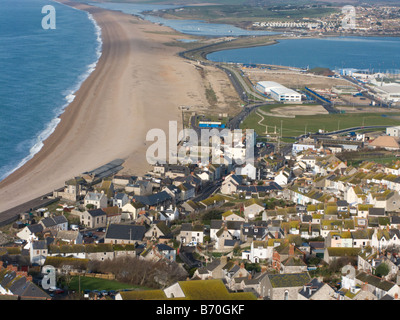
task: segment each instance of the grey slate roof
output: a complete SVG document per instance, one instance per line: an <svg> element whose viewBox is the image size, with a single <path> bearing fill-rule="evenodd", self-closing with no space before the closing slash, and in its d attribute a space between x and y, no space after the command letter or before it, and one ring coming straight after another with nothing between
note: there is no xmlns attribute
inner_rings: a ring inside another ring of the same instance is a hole
<svg viewBox="0 0 400 320"><path fill-rule="evenodd" d="M141 241L143 238L146 231L146 230L145 226L140 225L124 224L110 224L108 228L106 233L105 238L112 239L128 240L137 241Z"/></svg>
<svg viewBox="0 0 400 320"><path fill-rule="evenodd" d="M48 248L48 246L46 240L38 240L40 241L36 241L32 242L32 248L35 250L43 250Z"/></svg>
<svg viewBox="0 0 400 320"><path fill-rule="evenodd" d="M385 214L385 209L383 208L369 208L369 212L368 215L375 216L384 216Z"/></svg>
<svg viewBox="0 0 400 320"><path fill-rule="evenodd" d="M134 199L146 205L151 206L159 204L172 199L171 195L169 194L165 191L161 191L161 192L147 196L134 196Z"/></svg>
<svg viewBox="0 0 400 320"><path fill-rule="evenodd" d="M97 217L99 216L106 215L106 213L101 209L94 209L86 211L93 217Z"/></svg>
<svg viewBox="0 0 400 320"><path fill-rule="evenodd" d="M27 227L30 231L30 232L34 234L39 233L43 231L43 225L41 224L35 224L31 225L28 225Z"/></svg>

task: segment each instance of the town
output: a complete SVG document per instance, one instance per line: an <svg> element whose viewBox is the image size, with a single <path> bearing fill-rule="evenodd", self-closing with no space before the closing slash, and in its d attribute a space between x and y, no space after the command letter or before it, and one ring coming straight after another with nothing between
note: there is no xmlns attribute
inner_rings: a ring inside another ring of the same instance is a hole
<svg viewBox="0 0 400 320"><path fill-rule="evenodd" d="M398 35L400 28L400 12L398 6L372 5L365 4L353 7L354 17L354 25L350 28L343 27L343 22L350 17L349 12L344 12L337 8L337 11L329 14L325 14L318 17L311 17L293 18L289 16L282 20L258 21L252 23L251 27L257 29L284 30L288 32L303 32L308 34L333 35L331 34L375 35ZM290 10L292 6L288 5L280 10ZM311 5L305 5L304 8L300 8L301 11L311 7ZM291 9L296 10L297 8Z"/></svg>
<svg viewBox="0 0 400 320"><path fill-rule="evenodd" d="M65 181L65 187L46 196L47 205L21 213L16 222L2 226L1 269L1 297L27 299L58 299L65 298L133 300L137 299L206 298L225 299L298 300L397 300L400 288L398 249L400 245L400 194L400 161L384 164L366 161L354 166L340 159L331 146L320 145L316 139L299 149L294 143L291 150L276 152L273 144L255 143L255 162L237 166L227 163L218 164L156 165L144 176L119 175L124 161L118 159L97 169ZM148 286L148 290L133 289L115 290L80 290L75 283L86 278L101 280L126 282L130 288L140 285ZM43 269L54 266L57 276L57 285L46 290L42 289ZM398 127L389 127L387 132L400 131ZM246 148L246 140L241 145L234 148ZM129 265L135 266L135 270L130 270Z"/></svg>

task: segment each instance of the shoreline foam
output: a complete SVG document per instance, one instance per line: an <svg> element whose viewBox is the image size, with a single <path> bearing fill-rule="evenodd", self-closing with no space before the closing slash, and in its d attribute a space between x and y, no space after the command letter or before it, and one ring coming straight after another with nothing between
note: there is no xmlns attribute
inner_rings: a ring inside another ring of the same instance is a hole
<svg viewBox="0 0 400 320"><path fill-rule="evenodd" d="M93 17L89 12L86 12L88 19L94 26L97 44L96 53L96 61L86 66L86 70L82 74L78 75L76 83L72 85L72 88L67 88L64 92L64 99L65 103L60 107L55 109L56 116L47 123L42 131L38 133L38 135L32 138L33 144L29 150L29 154L21 160L18 163L14 168L6 172L0 176L0 181L5 179L14 172L23 166L30 160L43 148L45 140L50 137L53 132L55 131L57 126L61 121L60 116L64 113L66 109L74 100L81 86L95 69L102 54L102 46L101 29ZM67 6L77 11L79 9ZM56 3L63 4L58 2Z"/></svg>

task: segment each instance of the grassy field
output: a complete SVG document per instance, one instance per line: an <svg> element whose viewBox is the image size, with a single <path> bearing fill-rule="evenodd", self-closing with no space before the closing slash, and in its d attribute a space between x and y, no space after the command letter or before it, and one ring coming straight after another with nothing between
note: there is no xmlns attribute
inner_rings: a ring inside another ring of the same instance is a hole
<svg viewBox="0 0 400 320"><path fill-rule="evenodd" d="M318 115L306 116L297 116L294 118L290 118L267 116L264 115L264 120L258 123L262 118L254 111L249 117L244 120L241 126L242 129L253 129L260 135L265 135L265 125L267 125L269 134L275 130L279 133L282 123L282 137L289 137L298 136L307 132L315 133L320 129L327 131L332 131L359 126L384 125L399 125L399 120L391 118L390 116L399 116L400 113L392 113L385 117L381 115L385 113L339 114ZM261 107L261 110L268 112L272 109L283 105L270 105Z"/></svg>
<svg viewBox="0 0 400 320"><path fill-rule="evenodd" d="M123 283L117 281L97 278L80 276L80 287L81 291L86 290L105 290L109 291L112 290L133 289L137 288L146 289L146 288L134 286L129 284ZM79 276L74 276L71 281L69 285L69 290L79 291Z"/></svg>

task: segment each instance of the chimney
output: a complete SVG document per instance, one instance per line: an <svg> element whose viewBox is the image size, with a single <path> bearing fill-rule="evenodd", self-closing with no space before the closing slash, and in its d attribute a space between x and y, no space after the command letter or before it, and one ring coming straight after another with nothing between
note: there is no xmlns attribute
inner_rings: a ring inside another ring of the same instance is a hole
<svg viewBox="0 0 400 320"><path fill-rule="evenodd" d="M294 244L289 244L289 256L294 256Z"/></svg>
<svg viewBox="0 0 400 320"><path fill-rule="evenodd" d="M17 272L18 270L18 268L17 267L10 264L11 265L7 265L7 270L13 271Z"/></svg>
<svg viewBox="0 0 400 320"><path fill-rule="evenodd" d="M240 265L240 268L243 269L245 268L243 261Z"/></svg>
<svg viewBox="0 0 400 320"><path fill-rule="evenodd" d="M27 272L23 271L17 271L16 274L18 276L22 276L27 277Z"/></svg>
<svg viewBox="0 0 400 320"><path fill-rule="evenodd" d="M248 280L251 280L252 277L250 273L248 276Z"/></svg>
<svg viewBox="0 0 400 320"><path fill-rule="evenodd" d="M279 238L279 234L277 230L275 233L275 239L278 239Z"/></svg>

